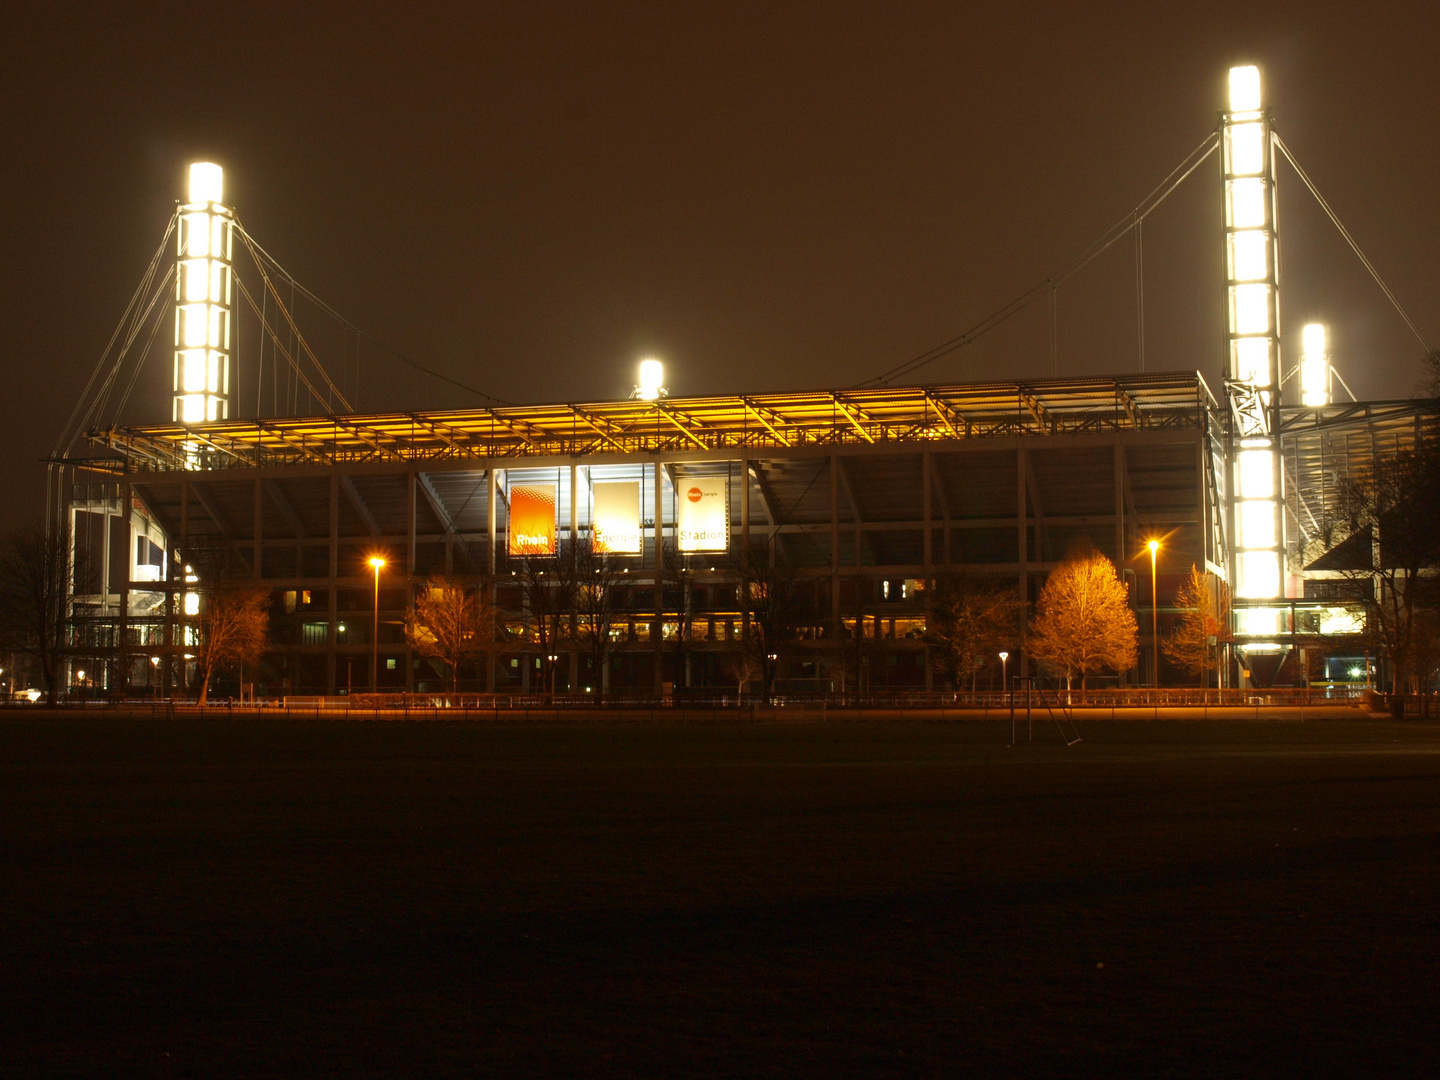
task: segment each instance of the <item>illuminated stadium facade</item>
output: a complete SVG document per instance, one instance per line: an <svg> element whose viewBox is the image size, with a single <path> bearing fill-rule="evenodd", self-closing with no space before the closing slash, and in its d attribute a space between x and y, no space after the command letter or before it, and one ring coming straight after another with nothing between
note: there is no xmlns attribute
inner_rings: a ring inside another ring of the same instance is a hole
<svg viewBox="0 0 1440 1080"><path fill-rule="evenodd" d="M488 592L500 615L497 639L464 688L494 691L538 690L542 672L557 690L722 689L736 684L728 664L746 631L736 588L746 561L763 551L792 567L803 603L798 641L779 659L780 685L796 691L931 689L939 684L924 638L927 599L947 576L1010 583L1028 601L1065 552L1081 543L1108 555L1131 581L1131 604L1149 611L1149 541L1158 540L1162 637L1178 583L1196 566L1234 597L1233 638L1221 679L1228 685L1298 679L1301 648L1358 630L1353 613L1329 603L1323 571L1310 570L1346 477L1363 477L1381 455L1412 445L1430 406L1418 401L1332 403L1324 327L1306 327L1295 406L1283 401L1274 162L1283 149L1261 104L1258 71L1236 67L1218 130L1181 165L1190 171L1217 153L1224 187L1227 330L1223 379L1181 373L689 398L664 397L659 364L644 369L636 397L623 401L381 414L356 414L299 333L254 244L225 204L218 166L192 167L190 199L176 213L174 419L165 425L88 427L86 455L56 454L62 523L74 544L77 653L98 686L171 692L189 684L203 557L271 592L271 652L253 680L261 695L328 695L370 688L373 657L378 690L426 691L443 685L444 673L406 647L404 613L428 578L442 574ZM561 556L578 545L607 546L624 571L613 653L598 671L564 641L543 644L529 634L520 559ZM281 348L277 335L234 267L235 237L247 247L297 349L283 354L325 415L235 419L230 393L232 294L237 289ZM1155 654L1149 619L1141 619L1141 672ZM1008 670L1029 674L1022 648Z"/></svg>

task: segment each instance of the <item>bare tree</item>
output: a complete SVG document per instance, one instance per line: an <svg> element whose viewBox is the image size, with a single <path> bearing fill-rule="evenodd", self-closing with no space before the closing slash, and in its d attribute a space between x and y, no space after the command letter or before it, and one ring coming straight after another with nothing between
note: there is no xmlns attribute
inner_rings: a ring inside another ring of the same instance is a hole
<svg viewBox="0 0 1440 1080"><path fill-rule="evenodd" d="M616 632L622 611L621 583L627 579L616 556L596 551L589 539L577 542L574 560L574 636L577 647L590 663L594 673L594 695L597 701L603 699L608 662L619 645Z"/></svg>
<svg viewBox="0 0 1440 1080"><path fill-rule="evenodd" d="M722 663L722 668L728 677L736 682L738 695L743 696L752 683L763 676L763 670L755 656L746 650L725 653Z"/></svg>
<svg viewBox="0 0 1440 1080"><path fill-rule="evenodd" d="M62 662L66 653L71 621L69 607L69 584L72 568L68 543L63 534L49 535L39 528L29 527L7 537L0 552L0 631L6 648L15 653L32 658L41 676L49 704L54 704L62 676Z"/></svg>
<svg viewBox="0 0 1440 1080"><path fill-rule="evenodd" d="M1182 670L1199 677L1202 688L1206 685L1206 675L1211 666L1211 658L1219 644L1229 638L1229 600L1222 584L1217 588L1210 575L1192 565L1190 575L1176 592L1175 604L1182 614L1179 626L1161 643L1165 655Z"/></svg>
<svg viewBox="0 0 1440 1080"><path fill-rule="evenodd" d="M561 646L569 640L575 615L576 577L577 567L574 548L553 557L526 557L519 560L515 573L525 601L525 633L530 644L540 653L542 683L547 690L553 687L555 668Z"/></svg>
<svg viewBox="0 0 1440 1080"><path fill-rule="evenodd" d="M407 641L412 649L424 656L437 660L449 669L451 693L457 692L460 667L465 663L483 657L494 638L495 615L484 589L467 589L455 579L437 575L429 578L407 612L404 627Z"/></svg>
<svg viewBox="0 0 1440 1080"><path fill-rule="evenodd" d="M1104 670L1126 671L1137 663L1137 623L1128 601L1128 593L1107 556L1092 550L1075 550L1052 571L1040 593L1029 642L1030 656L1066 678L1067 689L1073 676L1079 675L1083 696L1088 675Z"/></svg>
<svg viewBox="0 0 1440 1080"><path fill-rule="evenodd" d="M741 567L740 602L746 625L741 647L755 662L760 670L765 694L771 695L780 660L797 640L802 609L802 602L794 569L778 548L773 545L747 553Z"/></svg>
<svg viewBox="0 0 1440 1080"><path fill-rule="evenodd" d="M942 580L935 592L927 619L926 640L938 651L940 664L957 685L967 681L974 691L979 671L996 661L999 652L1016 641L1023 607L1015 588L960 575Z"/></svg>
<svg viewBox="0 0 1440 1080"><path fill-rule="evenodd" d="M1350 584L1346 601L1364 610L1367 643L1390 659L1392 693L1406 694L1411 676L1419 673L1420 629L1428 615L1440 608L1440 455L1440 437L1432 421L1413 447L1382 456L1368 476L1342 479L1339 514L1323 523L1323 541L1331 549L1311 566L1336 571Z"/></svg>
<svg viewBox="0 0 1440 1080"><path fill-rule="evenodd" d="M695 582L696 572L690 561L693 557L680 552L672 545L665 544L662 568L662 588L675 590L675 605L665 604L666 611L674 610L675 616L675 633L672 643L677 662L677 670L683 674L688 659L694 647L695 601Z"/></svg>

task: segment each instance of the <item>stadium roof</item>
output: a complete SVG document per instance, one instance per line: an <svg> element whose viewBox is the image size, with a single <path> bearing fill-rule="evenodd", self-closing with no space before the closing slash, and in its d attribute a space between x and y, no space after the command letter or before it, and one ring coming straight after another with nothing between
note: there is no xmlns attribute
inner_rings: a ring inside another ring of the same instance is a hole
<svg viewBox="0 0 1440 1080"><path fill-rule="evenodd" d="M1198 372L957 385L876 388L453 410L256 419L111 428L89 432L88 439L99 455L82 463L89 468L113 472L202 470L293 465L662 452L782 450L803 447L1119 430L1200 429L1220 414L1216 400Z"/></svg>

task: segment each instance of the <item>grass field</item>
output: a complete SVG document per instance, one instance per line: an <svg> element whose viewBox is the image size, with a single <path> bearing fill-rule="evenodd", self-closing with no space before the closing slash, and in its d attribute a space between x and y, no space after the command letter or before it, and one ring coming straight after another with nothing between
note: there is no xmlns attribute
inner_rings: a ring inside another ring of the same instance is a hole
<svg viewBox="0 0 1440 1080"><path fill-rule="evenodd" d="M9 1076L793 1076L1433 1074L1440 1045L1440 726L1380 722L1080 723L1084 741L1067 749L1050 726L1011 750L1008 723L540 724L109 720L0 716L0 1073Z"/></svg>

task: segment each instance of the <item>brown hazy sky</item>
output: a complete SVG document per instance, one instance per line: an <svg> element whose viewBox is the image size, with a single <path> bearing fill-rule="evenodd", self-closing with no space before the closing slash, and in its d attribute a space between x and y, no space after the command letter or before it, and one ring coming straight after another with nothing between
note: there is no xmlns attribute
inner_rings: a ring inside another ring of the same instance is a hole
<svg viewBox="0 0 1440 1080"><path fill-rule="evenodd" d="M1229 64L1259 63L1279 130L1429 338L1440 340L1440 74L1436 4L770 4L282 5L61 5L9 16L0 59L5 125L0 261L0 450L7 524L37 516L41 466L159 240L192 159L224 164L229 198L250 231L310 289L393 348L507 401L623 396L642 354L666 359L674 394L853 385L955 334L1059 266L1130 208L1214 127ZM1312 318L1332 323L1337 366L1360 397L1405 396L1415 387L1422 350L1285 167L1281 166L1282 308L1287 335ZM1145 226L1147 367L1200 370L1215 384L1223 340L1218 177L1207 164ZM1124 243L1059 293L1060 374L1137 370L1133 246ZM1049 371L1043 308L1035 308L972 348L917 372L917 382L1041 376ZM465 405L477 399L409 376L375 349L362 354L359 408ZM152 354L125 419L167 420L171 359L163 347ZM256 374L242 333L236 372L240 415L254 415Z"/></svg>

